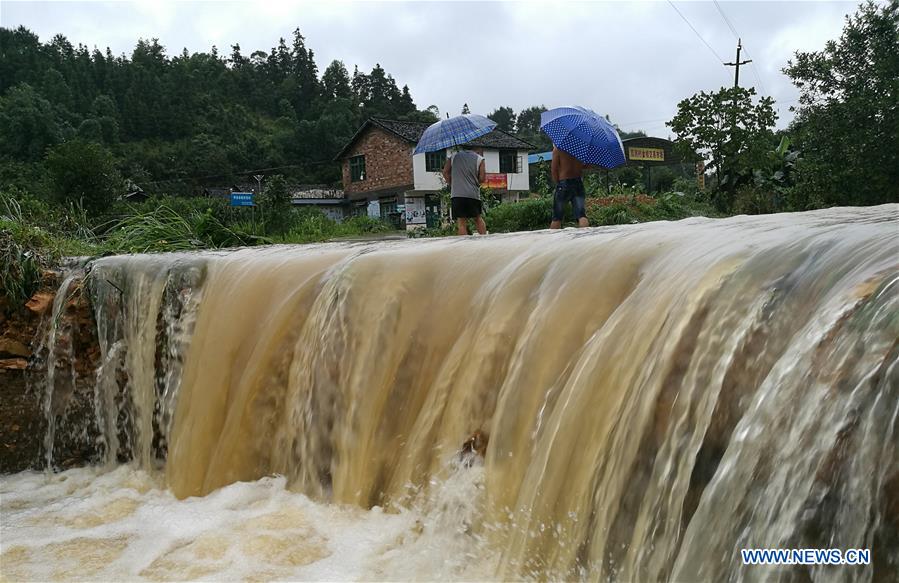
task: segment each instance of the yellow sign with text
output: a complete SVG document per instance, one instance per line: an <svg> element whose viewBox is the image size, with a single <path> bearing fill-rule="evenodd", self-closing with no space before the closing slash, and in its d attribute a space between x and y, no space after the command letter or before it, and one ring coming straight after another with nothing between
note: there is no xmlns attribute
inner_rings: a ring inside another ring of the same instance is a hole
<svg viewBox="0 0 899 583"><path fill-rule="evenodd" d="M665 161L665 154L664 149L656 148L630 147L628 149L628 158L633 161Z"/></svg>

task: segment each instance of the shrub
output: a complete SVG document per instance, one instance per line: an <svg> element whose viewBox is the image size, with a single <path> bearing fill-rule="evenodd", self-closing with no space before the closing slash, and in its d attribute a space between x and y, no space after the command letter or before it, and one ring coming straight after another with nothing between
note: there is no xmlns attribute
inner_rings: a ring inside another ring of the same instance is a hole
<svg viewBox="0 0 899 583"><path fill-rule="evenodd" d="M507 232L535 230L548 228L552 217L552 210L553 202L551 198L537 198L501 204L492 209L485 216L489 232Z"/></svg>
<svg viewBox="0 0 899 583"><path fill-rule="evenodd" d="M285 179L278 174L269 179L267 185L258 201L266 232L272 234L284 234L291 226L293 210L289 190Z"/></svg>
<svg viewBox="0 0 899 583"><path fill-rule="evenodd" d="M293 210L293 225L289 232L276 240L282 243L301 243L318 242L341 237L348 237L394 231L393 226L380 219L362 216L348 218L342 222L338 222L331 219L318 209L307 208Z"/></svg>
<svg viewBox="0 0 899 583"><path fill-rule="evenodd" d="M79 206L92 216L99 216L112 204L122 187L122 180L115 167L112 155L99 144L74 140L59 145L50 150L46 162L52 188L53 195L65 206L72 204Z"/></svg>
<svg viewBox="0 0 899 583"><path fill-rule="evenodd" d="M287 233L278 238L278 242L289 243L305 243L323 241L336 236L338 223L330 219L323 213L317 209L310 208L294 209L293 215L292 226Z"/></svg>
<svg viewBox="0 0 899 583"><path fill-rule="evenodd" d="M778 187L762 188L755 186L744 186L736 190L733 206L733 212L736 214L768 214L777 212L783 208L785 200L784 189Z"/></svg>
<svg viewBox="0 0 899 583"><path fill-rule="evenodd" d="M379 219L372 218L367 216L358 216L345 219L342 223L338 223L338 231L347 235L387 232L394 230L392 226Z"/></svg>

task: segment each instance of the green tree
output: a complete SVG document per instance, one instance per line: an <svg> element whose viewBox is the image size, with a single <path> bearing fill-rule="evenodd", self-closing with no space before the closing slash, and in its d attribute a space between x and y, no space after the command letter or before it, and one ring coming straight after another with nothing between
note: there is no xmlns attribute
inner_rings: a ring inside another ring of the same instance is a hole
<svg viewBox="0 0 899 583"><path fill-rule="evenodd" d="M0 94L4 94L13 87L22 83L27 83L34 86L38 80L36 76L47 68L51 66L46 60L47 56L39 40L38 36L21 26L14 30L0 28L0 84Z"/></svg>
<svg viewBox="0 0 899 583"><path fill-rule="evenodd" d="M622 140L640 137L648 137L644 130L627 131L619 129L615 126L621 140Z"/></svg>
<svg viewBox="0 0 899 583"><path fill-rule="evenodd" d="M784 71L800 89L800 105L791 129L803 158L797 163L798 183L795 205L802 208L824 204L875 204L899 201L899 45L899 0L884 3L869 2L860 6L854 15L848 16L839 41L828 41L823 50L815 52L797 52Z"/></svg>
<svg viewBox="0 0 899 583"><path fill-rule="evenodd" d="M417 112L417 109L412 98L408 85L404 85L400 96L397 100L396 110L401 118Z"/></svg>
<svg viewBox="0 0 899 583"><path fill-rule="evenodd" d="M226 57L216 51L190 53L185 49L170 57L156 39L140 39L130 54L116 56L110 51L74 46L61 34L44 43L25 28L12 29L0 28L0 175L44 177L43 161L50 147L75 137L107 146L128 178L159 194L196 192L205 186L222 186L245 175L246 170L289 165L284 177L294 182L340 181L339 168L331 158L356 130L364 114L411 120L435 121L435 114L417 109L410 90L377 64L368 76L357 71L351 78L342 63L334 61L319 80L313 52L297 29L290 44L281 39L270 52L254 51L245 56L235 43Z"/></svg>
<svg viewBox="0 0 899 583"><path fill-rule="evenodd" d="M350 99L352 96L352 91L349 74L343 62L335 59L325 70L322 76L322 81L324 96L328 99Z"/></svg>
<svg viewBox="0 0 899 583"><path fill-rule="evenodd" d="M44 73L41 85L41 94L49 101L59 108L66 110L72 107L72 98L71 91L65 79L61 73L55 69L49 69Z"/></svg>
<svg viewBox="0 0 899 583"><path fill-rule="evenodd" d="M29 161L36 161L44 157L47 148L61 141L65 136L66 132L57 119L51 103L42 97L29 84L21 84L11 89L7 95L0 99L0 152L12 158Z"/></svg>
<svg viewBox="0 0 899 583"><path fill-rule="evenodd" d="M380 64L376 64L369 75L359 73L356 68L351 82L356 99L361 106L362 118L379 117L395 118L402 117L414 109L410 94L399 89L394 78L383 69Z"/></svg>
<svg viewBox="0 0 899 583"><path fill-rule="evenodd" d="M103 129L99 121L95 119L86 119L78 126L77 134L78 138L86 141L103 142Z"/></svg>
<svg viewBox="0 0 899 583"><path fill-rule="evenodd" d="M260 211L264 218L264 226L267 234L282 234L290 229L292 205L288 186L284 177L280 175L274 175L267 180L259 201Z"/></svg>
<svg viewBox="0 0 899 583"><path fill-rule="evenodd" d="M681 101L675 117L667 124L677 136L677 146L686 159L707 160L707 168L714 172L717 178L716 204L721 211L730 210L733 198L733 188L742 175L751 177L753 168L762 162L773 141L772 129L776 120L776 115L771 97L763 97L757 103L753 103L754 89L739 88L723 88L716 92L701 92Z"/></svg>
<svg viewBox="0 0 899 583"><path fill-rule="evenodd" d="M534 145L537 150L542 151L546 151L552 149L552 141L540 129L540 124L541 114L547 110L546 107L541 105L528 107L519 112L517 119L517 126L518 136Z"/></svg>
<svg viewBox="0 0 899 583"><path fill-rule="evenodd" d="M294 30L294 39L291 54L291 73L296 82L297 90L294 95L294 103L298 116L308 112L313 102L320 92L320 86L317 76L317 67L314 61L314 51L305 47L305 39L298 28Z"/></svg>
<svg viewBox="0 0 899 583"><path fill-rule="evenodd" d="M540 132L540 119L543 112L547 111L546 106L532 106L524 109L518 114L517 125L519 133L527 135L535 134Z"/></svg>
<svg viewBox="0 0 899 583"><path fill-rule="evenodd" d="M112 155L100 144L78 140L74 140L60 144L49 151L45 163L49 173L52 193L58 202L65 204L79 204L87 212L93 216L98 216L113 202L121 190L122 180L116 169Z"/></svg>
<svg viewBox="0 0 899 583"><path fill-rule="evenodd" d="M516 115L512 108L503 106L498 108L487 117L497 123L497 128L508 133L514 133L515 129Z"/></svg>

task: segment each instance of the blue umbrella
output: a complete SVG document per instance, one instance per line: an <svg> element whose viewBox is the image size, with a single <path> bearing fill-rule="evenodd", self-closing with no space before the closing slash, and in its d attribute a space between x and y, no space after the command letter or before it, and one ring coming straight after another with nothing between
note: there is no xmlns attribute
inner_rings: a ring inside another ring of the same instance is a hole
<svg viewBox="0 0 899 583"><path fill-rule="evenodd" d="M541 114L541 128L550 138L555 146L586 164L595 165L608 169L623 165L626 161L623 146L616 130L608 121L591 110L577 106L571 106L552 109Z"/></svg>
<svg viewBox="0 0 899 583"><path fill-rule="evenodd" d="M414 151L415 154L437 151L469 142L492 131L496 127L496 123L483 116L474 114L465 114L436 122L425 129Z"/></svg>

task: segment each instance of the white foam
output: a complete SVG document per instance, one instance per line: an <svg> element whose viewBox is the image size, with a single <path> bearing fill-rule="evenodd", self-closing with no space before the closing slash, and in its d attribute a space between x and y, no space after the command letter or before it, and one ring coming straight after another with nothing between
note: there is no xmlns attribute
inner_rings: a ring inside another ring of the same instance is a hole
<svg viewBox="0 0 899 583"><path fill-rule="evenodd" d="M28 472L0 478L0 580L349 580L492 579L496 563L481 536L473 532L472 525L483 504L483 467L461 470L414 501L411 508L392 512L320 503L288 490L283 477L269 477L254 482L233 484L202 498L176 499L157 477L124 465L106 473L88 467L50 475Z"/></svg>

